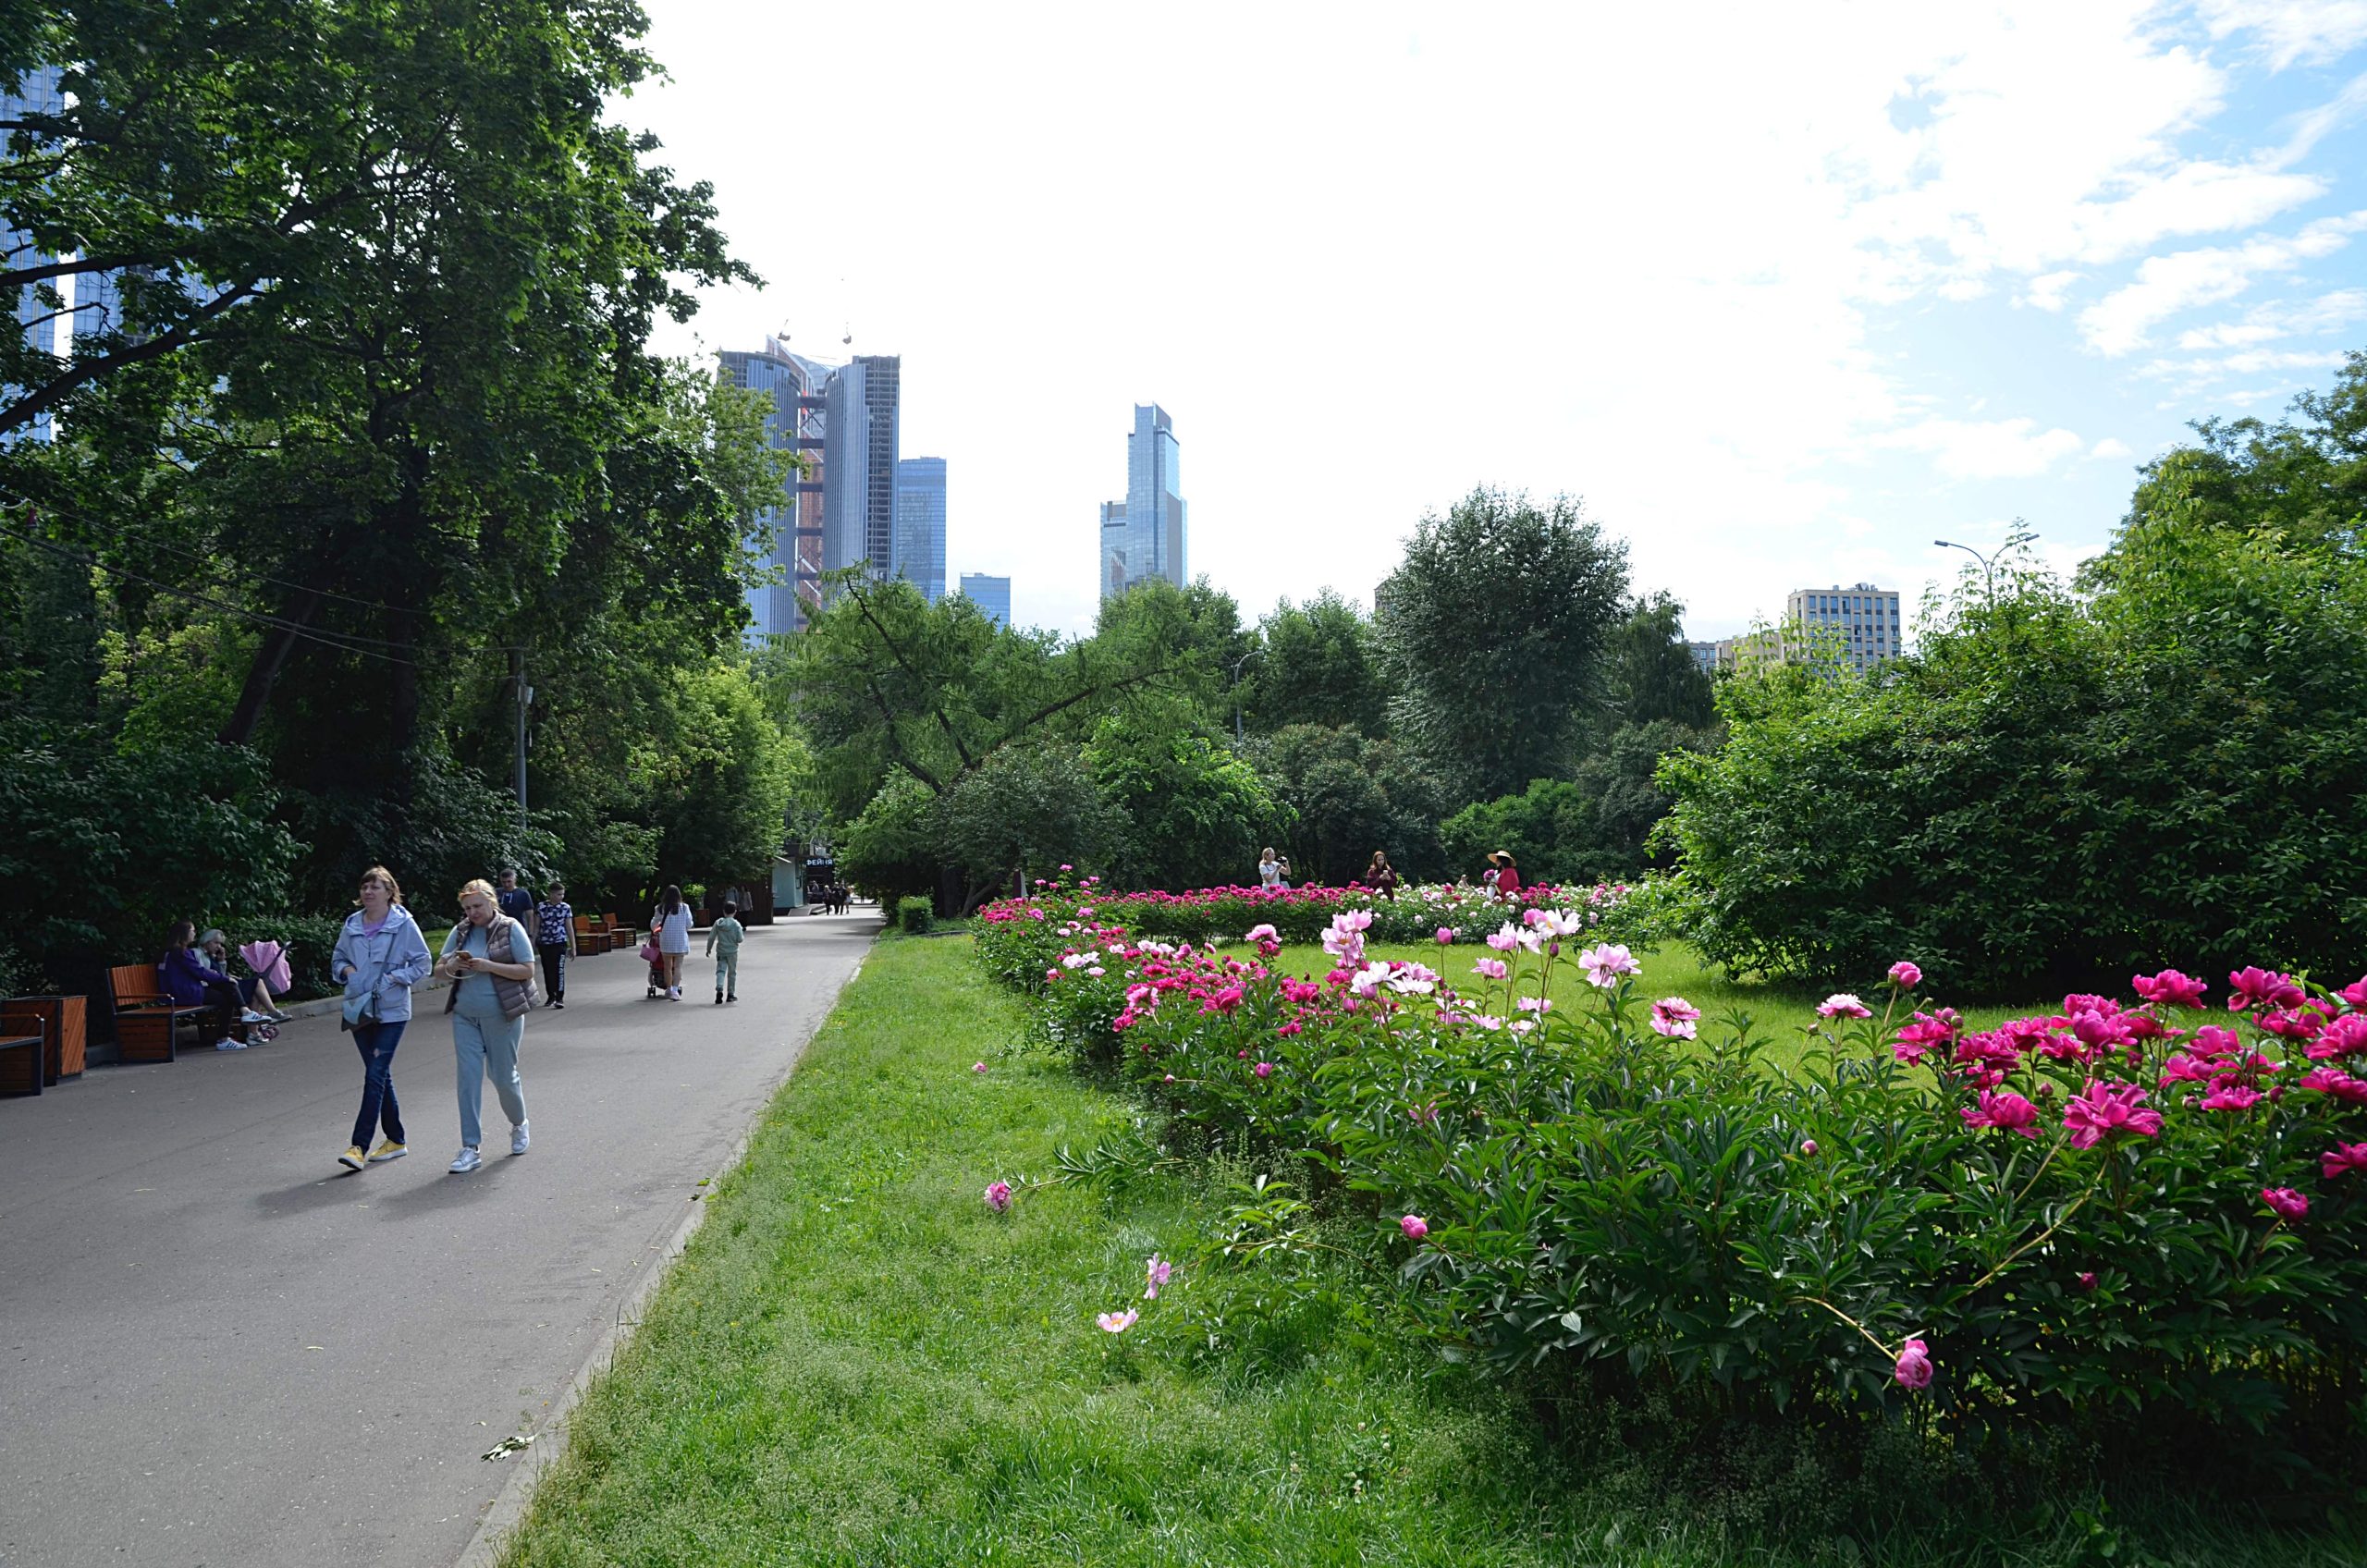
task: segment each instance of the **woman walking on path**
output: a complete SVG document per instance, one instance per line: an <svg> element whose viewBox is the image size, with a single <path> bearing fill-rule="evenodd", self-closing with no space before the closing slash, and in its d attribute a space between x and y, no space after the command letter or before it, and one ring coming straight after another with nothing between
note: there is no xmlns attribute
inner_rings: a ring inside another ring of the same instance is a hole
<svg viewBox="0 0 2367 1568"><path fill-rule="evenodd" d="M684 900L679 884L665 887L652 923L655 939L665 966L668 999L680 1000L682 963L689 951L693 915Z"/></svg>
<svg viewBox="0 0 2367 1568"><path fill-rule="evenodd" d="M547 1007L563 1010L567 962L577 951L571 906L565 900L565 884L555 881L548 888L543 900L535 908L537 950L542 962Z"/></svg>
<svg viewBox="0 0 2367 1568"><path fill-rule="evenodd" d="M391 1060L411 1013L411 988L429 975L433 961L416 922L401 904L399 888L392 874L381 865L364 872L358 889L358 910L348 917L334 948L330 974L344 986L343 1019L362 1059L366 1079L350 1145L338 1162L359 1171L367 1163L396 1159L408 1153L391 1076ZM383 1122L385 1137L374 1150L369 1150L369 1139Z"/></svg>
<svg viewBox="0 0 2367 1568"><path fill-rule="evenodd" d="M530 1140L518 1060L526 1012L531 1009L533 956L524 926L497 909L496 889L480 878L464 885L460 896L465 919L448 934L438 971L454 980L445 1009L453 1020L461 1146L448 1169L453 1174L473 1171L482 1165L480 1111L483 1083L489 1076L512 1127L511 1155L526 1153Z"/></svg>

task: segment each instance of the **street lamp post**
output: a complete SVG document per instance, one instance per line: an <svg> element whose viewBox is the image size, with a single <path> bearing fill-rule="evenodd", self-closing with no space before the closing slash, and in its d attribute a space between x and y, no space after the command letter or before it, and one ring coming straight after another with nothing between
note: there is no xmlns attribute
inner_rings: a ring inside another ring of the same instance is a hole
<svg viewBox="0 0 2367 1568"><path fill-rule="evenodd" d="M1981 552L1969 545L1944 540L1934 540L1935 546L1960 549L1971 554L1983 567L1987 599L1991 609L1994 608L1993 554L2003 554L2004 545L1991 556L1983 556Z"/></svg>

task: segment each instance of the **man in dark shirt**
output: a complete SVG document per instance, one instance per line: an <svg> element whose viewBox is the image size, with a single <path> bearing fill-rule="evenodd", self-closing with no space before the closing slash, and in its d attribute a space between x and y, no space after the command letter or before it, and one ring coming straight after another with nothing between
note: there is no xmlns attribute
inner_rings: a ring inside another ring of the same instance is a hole
<svg viewBox="0 0 2367 1568"><path fill-rule="evenodd" d="M497 902L499 912L517 921L528 931L533 930L535 901L531 893L520 888L516 870L505 870L500 874Z"/></svg>

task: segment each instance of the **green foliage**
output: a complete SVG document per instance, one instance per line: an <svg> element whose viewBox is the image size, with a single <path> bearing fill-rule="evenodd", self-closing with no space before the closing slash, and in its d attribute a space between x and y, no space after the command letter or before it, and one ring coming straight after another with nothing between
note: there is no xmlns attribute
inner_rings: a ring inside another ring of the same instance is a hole
<svg viewBox="0 0 2367 1568"><path fill-rule="evenodd" d="M848 884L872 894L885 905L905 895L932 893L938 882L936 798L925 784L901 772L891 775L858 816L839 834L835 845L837 868Z"/></svg>
<svg viewBox="0 0 2367 1568"><path fill-rule="evenodd" d="M1256 645L1250 633L1242 627L1237 604L1202 577L1184 589L1154 577L1099 605L1093 643L1103 655L1132 670L1156 671L1162 691L1183 698L1202 714L1220 721L1234 682L1234 670Z"/></svg>
<svg viewBox="0 0 2367 1568"><path fill-rule="evenodd" d="M1372 626L1355 606L1328 589L1301 607L1285 599L1258 626L1257 655L1245 667L1245 721L1263 733L1302 725L1343 728L1374 737L1385 733L1391 689L1379 655Z"/></svg>
<svg viewBox="0 0 2367 1568"><path fill-rule="evenodd" d="M896 928L906 935L924 935L934 927L934 901L927 897L915 895L898 899L895 907Z"/></svg>
<svg viewBox="0 0 2367 1568"><path fill-rule="evenodd" d="M1058 864L1100 866L1125 843L1130 825L1124 812L1105 799L1081 750L1068 744L1005 746L988 757L936 803L935 839L942 854L967 875L974 889L1005 888L1032 869L1046 872Z"/></svg>
<svg viewBox="0 0 2367 1568"><path fill-rule="evenodd" d="M661 836L656 859L656 881L702 886L768 878L783 842L785 812L808 768L803 746L772 721L744 665L722 662L678 677L675 701L679 708L666 751L651 765L657 777L656 823Z"/></svg>
<svg viewBox="0 0 2367 1568"><path fill-rule="evenodd" d="M171 923L214 912L284 908L296 843L268 818L273 801L259 759L250 752L199 742L166 752L92 756L38 750L14 752L0 771L0 926L45 980L87 989L93 968L158 956Z"/></svg>
<svg viewBox="0 0 2367 1568"><path fill-rule="evenodd" d="M1136 709L1104 718L1086 753L1103 797L1125 814L1131 827L1113 865L1112 881L1125 887L1193 887L1239 879L1253 873L1262 847L1291 825L1288 811L1274 796L1252 766L1205 733L1193 731L1187 712Z"/></svg>
<svg viewBox="0 0 2367 1568"><path fill-rule="evenodd" d="M1405 558L1377 591L1379 644L1397 689L1391 729L1473 799L1516 793L1535 778L1563 776L1574 761L1583 729L1601 703L1602 661L1613 631L1626 612L1625 546L1607 538L1574 498L1557 497L1542 510L1522 496L1479 488L1444 517L1425 516L1406 549Z"/></svg>
<svg viewBox="0 0 2367 1568"><path fill-rule="evenodd" d="M1697 661L1683 637L1682 605L1664 591L1637 602L1607 639L1604 704L1607 713L1624 727L1663 723L1696 730L1710 729L1715 722L1713 682Z"/></svg>
<svg viewBox="0 0 2367 1568"><path fill-rule="evenodd" d="M1446 785L1394 741L1369 740L1353 729L1307 724L1288 726L1251 744L1248 753L1294 821L1280 841L1299 880L1343 883L1362 873L1375 849L1384 850L1402 876L1413 879L1435 878L1450 866L1438 839ZM1229 878L1245 880L1246 874L1235 867Z"/></svg>
<svg viewBox="0 0 2367 1568"><path fill-rule="evenodd" d="M1494 850L1510 849L1527 876L1562 884L1638 877L1666 861L1650 848L1651 832L1671 808L1674 799L1655 781L1659 760L1675 751L1709 749L1706 734L1663 717L1623 725L1577 765L1571 780L1538 779L1522 794L1466 806L1439 829L1450 865L1472 871Z"/></svg>

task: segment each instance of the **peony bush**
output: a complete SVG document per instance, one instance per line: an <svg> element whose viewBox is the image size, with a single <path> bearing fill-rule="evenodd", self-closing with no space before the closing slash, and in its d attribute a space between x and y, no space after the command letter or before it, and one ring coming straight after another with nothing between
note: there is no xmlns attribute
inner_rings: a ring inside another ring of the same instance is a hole
<svg viewBox="0 0 2367 1568"><path fill-rule="evenodd" d="M2136 977L2127 996L2067 995L2059 1010L1976 1034L1926 994L1915 965L1824 1004L1799 1067L1772 1071L1746 1029L1709 1023L1683 997L1655 996L1643 962L1573 907L1529 907L1424 963L1368 960L1381 910L1338 908L1317 934L1335 965L1320 982L1270 972L1282 922L1245 924L1235 949L1137 936L1118 918L1156 904L1089 898L1054 911L1025 900L990 914L979 941L990 969L1028 991L1042 1041L1119 1067L1214 1146L1247 1140L1303 1156L1332 1178L1332 1200L1364 1216L1438 1333L1506 1369L1591 1364L1644 1382L1716 1387L1723 1398L1870 1413L1908 1403L1954 1419L2159 1410L2324 1438L2319 1463L2355 1465L2367 1389L2367 979L2336 991L2298 976L2247 967L2217 988L2172 970ZM1546 1000L1553 969L1574 962L1588 983L1577 1006Z"/></svg>

